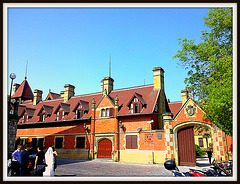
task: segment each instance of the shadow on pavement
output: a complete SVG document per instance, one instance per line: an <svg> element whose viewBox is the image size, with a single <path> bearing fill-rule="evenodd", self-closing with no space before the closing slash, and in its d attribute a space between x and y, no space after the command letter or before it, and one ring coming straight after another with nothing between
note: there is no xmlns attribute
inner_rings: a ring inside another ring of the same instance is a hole
<svg viewBox="0 0 240 184"><path fill-rule="evenodd" d="M64 175L54 175L54 177L72 177L77 175L71 174L66 174Z"/></svg>
<svg viewBox="0 0 240 184"><path fill-rule="evenodd" d="M202 163L196 163L196 166L201 167L210 167L211 165L212 164Z"/></svg>
<svg viewBox="0 0 240 184"><path fill-rule="evenodd" d="M57 159L57 165L62 165L75 163L84 162L91 161L89 160L80 160L66 159L59 159L61 158Z"/></svg>

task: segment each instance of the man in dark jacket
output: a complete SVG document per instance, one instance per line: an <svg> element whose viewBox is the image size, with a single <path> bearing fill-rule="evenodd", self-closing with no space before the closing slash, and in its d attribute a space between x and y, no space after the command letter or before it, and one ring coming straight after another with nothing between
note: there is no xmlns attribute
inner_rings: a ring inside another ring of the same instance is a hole
<svg viewBox="0 0 240 184"><path fill-rule="evenodd" d="M207 153L209 160L210 165L211 163L212 151L209 149L207 152Z"/></svg>
<svg viewBox="0 0 240 184"><path fill-rule="evenodd" d="M28 152L30 148L31 147L27 144L25 145L25 149L21 154L21 169L20 176L28 176L29 160L29 152Z"/></svg>

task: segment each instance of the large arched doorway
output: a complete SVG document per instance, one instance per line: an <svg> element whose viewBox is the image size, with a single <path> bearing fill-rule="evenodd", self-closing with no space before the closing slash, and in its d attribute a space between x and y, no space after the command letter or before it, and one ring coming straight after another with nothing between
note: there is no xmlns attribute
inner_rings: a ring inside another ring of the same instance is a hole
<svg viewBox="0 0 240 184"><path fill-rule="evenodd" d="M192 166L196 165L196 159L195 144L194 131L194 127L199 126L208 127L212 133L213 131L212 125L205 122L195 121L186 121L188 122L183 122L178 124L173 127L173 143L174 157L177 165L183 165Z"/></svg>
<svg viewBox="0 0 240 184"><path fill-rule="evenodd" d="M101 139L103 140L99 141L98 146L98 158L112 158L112 142L108 139Z"/></svg>
<svg viewBox="0 0 240 184"><path fill-rule="evenodd" d="M178 148L178 155L179 165L190 166L195 166L196 164L196 157L195 150L194 137L193 126L189 126L181 129L177 132Z"/></svg>

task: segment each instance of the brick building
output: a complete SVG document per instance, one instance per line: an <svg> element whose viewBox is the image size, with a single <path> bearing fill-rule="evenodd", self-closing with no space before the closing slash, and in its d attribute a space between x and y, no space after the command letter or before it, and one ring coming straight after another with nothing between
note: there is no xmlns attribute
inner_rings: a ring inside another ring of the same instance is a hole
<svg viewBox="0 0 240 184"><path fill-rule="evenodd" d="M64 90L60 94L49 92L45 100L42 100L42 90L34 90L34 94L32 97L28 87L24 87L27 81L23 82L15 92L12 98L21 101L18 112L20 117L17 127L17 133L16 144L20 144L30 143L32 147L41 146L47 147L54 145L59 154L60 158L87 159L105 158L123 162L146 163L156 163L163 164L166 159L175 159L179 165L192 165L196 164L195 149L192 145L190 148L192 152L191 159L182 157L182 153L188 149L183 142L187 142L184 137L188 137L191 142L186 144L194 145L194 133L193 129L198 125L210 128L212 138L208 141L213 144L214 155L216 159L228 159L228 149L226 136L222 131L218 129L209 121L203 119L203 111L192 99L187 96L187 92L182 93L183 102L168 103L164 89L164 71L161 67L153 68L153 85L147 85L115 90L113 88L114 80L110 77L103 78L101 82L101 92L76 96L74 91L75 87L69 84L64 86ZM22 93L27 89L29 96L23 100ZM214 137L218 141L211 141Z"/></svg>

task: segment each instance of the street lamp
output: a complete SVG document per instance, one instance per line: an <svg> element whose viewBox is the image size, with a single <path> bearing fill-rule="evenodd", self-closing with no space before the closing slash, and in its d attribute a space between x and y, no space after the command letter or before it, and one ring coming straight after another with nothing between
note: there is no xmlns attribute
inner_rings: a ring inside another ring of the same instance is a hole
<svg viewBox="0 0 240 184"><path fill-rule="evenodd" d="M17 76L13 73L11 73L10 76L11 80L12 79L11 83L10 94L10 98L11 100L11 95L12 89L13 81L16 77Z"/></svg>
<svg viewBox="0 0 240 184"><path fill-rule="evenodd" d="M15 73L11 73L10 76L11 81L10 94L10 99L8 101L8 115L10 112L10 107L11 97L12 89L13 81L16 77Z"/></svg>

